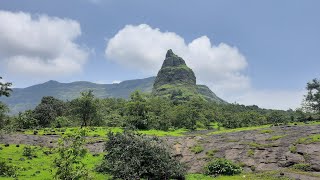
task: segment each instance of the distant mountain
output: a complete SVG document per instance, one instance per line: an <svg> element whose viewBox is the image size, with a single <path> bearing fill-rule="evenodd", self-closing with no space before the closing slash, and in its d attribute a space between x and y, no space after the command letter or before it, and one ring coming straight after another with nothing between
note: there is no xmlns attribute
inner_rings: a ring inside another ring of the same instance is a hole
<svg viewBox="0 0 320 180"><path fill-rule="evenodd" d="M140 90L143 92L151 92L155 77L149 77L149 78L124 81L118 84L99 84L83 81L74 82L70 83L62 83L55 81L50 81L40 84L32 86L25 88L13 88L13 94L9 97L0 97L0 101L1 101L8 105L13 115L21 111L34 108L40 101L43 96L52 96L62 100L71 100L77 98L80 94L81 91L89 90L93 90L96 97L103 98L109 97L124 98L128 98L131 93L136 90Z"/></svg>
<svg viewBox="0 0 320 180"><path fill-rule="evenodd" d="M15 114L22 111L35 108L40 102L42 97L47 96L51 96L63 100L71 100L77 98L80 94L80 92L87 90L92 90L96 97L101 98L113 97L118 98L128 98L133 91L138 90L158 96L168 96L175 94L182 97L182 98L194 96L201 96L208 100L214 101L220 103L225 103L225 101L218 97L205 85L196 85L196 78L193 72L186 64L184 60L176 55L170 50L166 53L166 58L157 76L158 77L151 77L143 79L130 80L124 81L118 84L99 84L83 81L68 83L61 83L53 80L40 84L24 88L14 88L11 97L0 97L0 101L1 101L8 105L11 111L11 114Z"/></svg>

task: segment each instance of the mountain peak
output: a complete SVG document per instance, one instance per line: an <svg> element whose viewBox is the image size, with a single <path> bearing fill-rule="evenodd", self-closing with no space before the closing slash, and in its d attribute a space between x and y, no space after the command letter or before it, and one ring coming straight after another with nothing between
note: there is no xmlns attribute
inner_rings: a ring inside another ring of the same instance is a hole
<svg viewBox="0 0 320 180"><path fill-rule="evenodd" d="M196 92L196 78L194 72L188 67L183 59L177 55L173 53L171 49L167 51L163 64L157 75L153 88L153 93L159 95L165 94L169 94L177 89L188 89L188 91Z"/></svg>
<svg viewBox="0 0 320 180"><path fill-rule="evenodd" d="M170 49L169 49L166 54L166 56L162 66L162 68L169 67L174 67L183 65L186 66L186 64L184 60L180 57L173 53L174 52Z"/></svg>
<svg viewBox="0 0 320 180"><path fill-rule="evenodd" d="M169 49L166 54L166 58L177 56L173 53L172 49Z"/></svg>

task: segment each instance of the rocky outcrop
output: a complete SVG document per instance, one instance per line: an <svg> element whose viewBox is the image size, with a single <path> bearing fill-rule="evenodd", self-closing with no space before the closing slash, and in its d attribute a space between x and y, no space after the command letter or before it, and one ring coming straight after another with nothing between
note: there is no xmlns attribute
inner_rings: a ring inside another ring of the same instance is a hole
<svg viewBox="0 0 320 180"><path fill-rule="evenodd" d="M158 73L154 83L152 91L153 95L162 96L168 96L170 97L175 96L183 100L188 99L191 97L203 97L204 99L214 101L220 103L226 103L222 99L216 96L207 86L203 85L196 85L196 77L193 71L187 65L183 59L177 55L176 56L171 49L167 51L165 59L161 68Z"/></svg>
<svg viewBox="0 0 320 180"><path fill-rule="evenodd" d="M165 59L161 68L158 73L153 86L153 94L158 95L165 95L172 94L174 90L175 91L187 91L193 94L196 94L197 92L196 82L196 78L194 73L186 64L184 60L180 57L174 54L172 50L171 49L167 51Z"/></svg>

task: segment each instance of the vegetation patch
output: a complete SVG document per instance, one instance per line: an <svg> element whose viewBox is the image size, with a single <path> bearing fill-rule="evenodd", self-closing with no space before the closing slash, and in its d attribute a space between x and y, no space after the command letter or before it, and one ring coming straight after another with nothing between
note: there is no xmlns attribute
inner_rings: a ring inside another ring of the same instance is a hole
<svg viewBox="0 0 320 180"><path fill-rule="evenodd" d="M278 147L278 144L272 144L274 143L270 144L261 144L254 142L250 142L252 143L247 143L248 145L254 148L267 148L274 147Z"/></svg>
<svg viewBox="0 0 320 180"><path fill-rule="evenodd" d="M254 155L254 151L255 150L249 149L247 153L248 157L253 157Z"/></svg>
<svg viewBox="0 0 320 180"><path fill-rule="evenodd" d="M274 131L270 129L263 129L265 130L260 130L261 135L262 134L267 134L275 132Z"/></svg>
<svg viewBox="0 0 320 180"><path fill-rule="evenodd" d="M206 154L208 158L214 158L215 154L217 154L215 153L219 151L217 149L213 149L208 151L207 150Z"/></svg>
<svg viewBox="0 0 320 180"><path fill-rule="evenodd" d="M195 153L196 154L200 153L204 150L203 146L202 146L198 144L189 148L191 152Z"/></svg>
<svg viewBox="0 0 320 180"><path fill-rule="evenodd" d="M9 166L15 169L15 173L14 177L17 177L17 179L43 180L49 180L54 179L53 175L55 174L56 170L53 166L54 159L58 156L56 149L50 148L46 148L38 146L30 146L34 151L37 156L37 158L30 159L22 155L25 145L21 143L19 147L13 145L6 147L2 144L3 149L0 153L1 154L0 159L1 162L5 162L7 166ZM104 156L94 156L91 154L86 154L86 156L81 160L88 168L92 170L101 160ZM106 179L111 176L102 174L92 171L91 175L93 179Z"/></svg>
<svg viewBox="0 0 320 180"><path fill-rule="evenodd" d="M242 168L237 164L236 164L229 160L224 159L220 158L222 159L216 159L208 163L205 167L205 173L208 175L215 175L213 176L222 175L234 175L239 174L242 172Z"/></svg>
<svg viewBox="0 0 320 180"><path fill-rule="evenodd" d="M312 135L302 138L298 139L297 143L300 144L309 144L313 143L320 142L320 134L315 134L317 135Z"/></svg>
<svg viewBox="0 0 320 180"><path fill-rule="evenodd" d="M275 141L280 139L286 136L287 135L276 135L278 136L273 136L265 140L270 141Z"/></svg>
<svg viewBox="0 0 320 180"><path fill-rule="evenodd" d="M208 134L210 135L218 134L229 133L235 132L246 131L255 130L269 127L271 125L261 125L263 126L258 126L246 127L231 129L220 129L219 131L215 131Z"/></svg>
<svg viewBox="0 0 320 180"><path fill-rule="evenodd" d="M292 167L292 168L303 171L312 171L311 165L309 164L294 164Z"/></svg>
<svg viewBox="0 0 320 180"><path fill-rule="evenodd" d="M291 145L289 148L289 151L292 153L297 153L297 147L295 145Z"/></svg>

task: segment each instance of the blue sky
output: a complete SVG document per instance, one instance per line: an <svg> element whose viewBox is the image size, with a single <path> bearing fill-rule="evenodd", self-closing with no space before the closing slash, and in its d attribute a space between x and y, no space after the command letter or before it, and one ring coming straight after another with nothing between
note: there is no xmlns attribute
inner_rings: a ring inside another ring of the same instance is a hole
<svg viewBox="0 0 320 180"><path fill-rule="evenodd" d="M52 79L64 82L83 80L102 83L149 77L155 75L164 57L163 51L171 48L186 60L194 70L198 78L198 82L206 84L220 96L230 102L237 102L247 104L256 104L263 107L285 109L298 107L303 97L305 84L310 80L320 75L319 67L320 63L320 20L320 2L315 0L298 1L292 0L245 1L227 0L220 1L208 0L199 1L165 0L160 1L144 0L70 0L66 1L60 0L51 1L47 0L0 0L0 32L5 32L0 38L0 73L7 81L12 81L15 87L24 87ZM50 28L57 31L44 33L46 24ZM18 31L23 23L26 30ZM222 42L226 47L219 46ZM150 39L155 40L148 43ZM30 19L26 18L29 14Z"/></svg>

